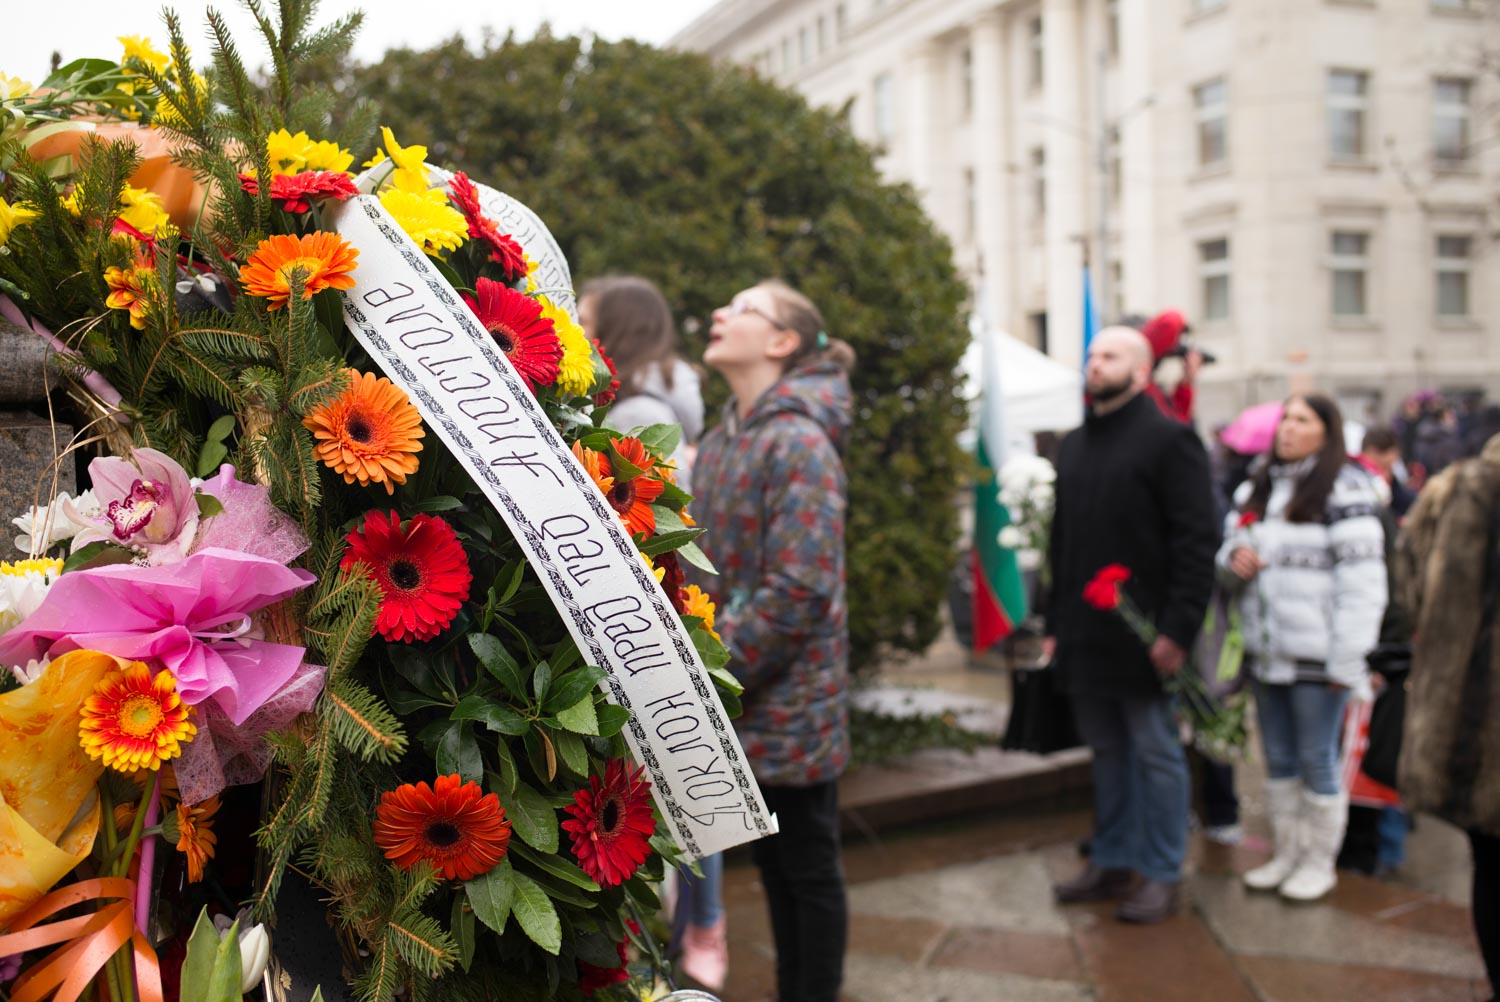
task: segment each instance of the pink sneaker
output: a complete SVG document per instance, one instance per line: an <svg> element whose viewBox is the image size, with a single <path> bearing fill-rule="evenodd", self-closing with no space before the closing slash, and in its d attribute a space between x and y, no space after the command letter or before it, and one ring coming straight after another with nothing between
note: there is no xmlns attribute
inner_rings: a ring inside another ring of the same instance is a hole
<svg viewBox="0 0 1500 1002"><path fill-rule="evenodd" d="M726 920L723 916L712 926L705 927L688 924L684 933L681 954L678 966L681 972L709 990L718 992L722 990L726 980L729 957L727 943Z"/></svg>

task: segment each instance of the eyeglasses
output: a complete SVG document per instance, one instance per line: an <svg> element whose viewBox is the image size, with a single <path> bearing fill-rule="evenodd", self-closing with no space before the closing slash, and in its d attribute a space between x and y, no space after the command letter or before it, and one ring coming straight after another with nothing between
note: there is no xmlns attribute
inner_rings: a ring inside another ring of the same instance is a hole
<svg viewBox="0 0 1500 1002"><path fill-rule="evenodd" d="M724 312L727 317L731 318L747 313L756 315L766 320L779 330L789 329L781 321L771 314L754 306L743 300L736 299L724 308Z"/></svg>

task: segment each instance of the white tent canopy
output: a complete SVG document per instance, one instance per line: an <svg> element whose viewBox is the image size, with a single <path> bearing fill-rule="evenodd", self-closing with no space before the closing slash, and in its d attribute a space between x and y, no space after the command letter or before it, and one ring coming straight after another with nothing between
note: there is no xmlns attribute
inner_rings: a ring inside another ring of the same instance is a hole
<svg viewBox="0 0 1500 1002"><path fill-rule="evenodd" d="M1082 374L1070 367L1058 362L1007 333L991 330L984 335L992 339L993 351L988 355L999 372L990 374L990 385L998 381L1004 400L1003 425L1009 451L1031 452L1030 439L1034 433L1048 431L1068 431L1082 422ZM977 338L966 352L961 365L968 378L971 391L980 391L986 382L983 371L985 356L982 345Z"/></svg>

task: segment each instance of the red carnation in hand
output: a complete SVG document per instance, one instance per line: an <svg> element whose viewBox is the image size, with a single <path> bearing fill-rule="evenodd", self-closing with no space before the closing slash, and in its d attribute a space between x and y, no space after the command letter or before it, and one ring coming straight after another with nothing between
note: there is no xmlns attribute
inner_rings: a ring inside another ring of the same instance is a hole
<svg viewBox="0 0 1500 1002"><path fill-rule="evenodd" d="M650 803L650 785L642 778L643 766L631 773L625 760L615 759L608 763L603 781L597 776L590 776L590 788L575 792L575 803L563 809L572 818L562 822L561 827L571 835L573 852L581 868L602 887L617 886L634 874L650 853L649 840L656 830Z"/></svg>
<svg viewBox="0 0 1500 1002"><path fill-rule="evenodd" d="M1251 527L1259 521L1260 516L1254 510L1246 510L1240 516L1238 522L1238 527L1242 529Z"/></svg>
<svg viewBox="0 0 1500 1002"><path fill-rule="evenodd" d="M350 175L339 171L305 171L292 175L277 175L272 178L270 197L289 212L300 214L309 211L311 199L331 198L341 201L353 197L359 193ZM258 179L248 174L240 174L242 189L251 194L259 194Z"/></svg>
<svg viewBox="0 0 1500 1002"><path fill-rule="evenodd" d="M1120 586L1131 578L1131 571L1122 565L1112 564L1101 569L1085 587L1083 591L1083 600L1095 608L1104 611L1116 610L1120 604Z"/></svg>
<svg viewBox="0 0 1500 1002"><path fill-rule="evenodd" d="M451 624L469 594L472 578L467 557L452 528L442 519L419 513L403 526L398 513L367 512L363 526L345 536L349 546L339 566L345 571L360 563L365 566L379 587L383 596L374 631L387 640L397 642L433 639Z"/></svg>

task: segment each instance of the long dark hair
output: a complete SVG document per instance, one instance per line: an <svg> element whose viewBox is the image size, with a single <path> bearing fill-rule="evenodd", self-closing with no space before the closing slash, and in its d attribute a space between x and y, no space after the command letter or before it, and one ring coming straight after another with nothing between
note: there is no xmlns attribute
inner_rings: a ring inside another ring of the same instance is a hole
<svg viewBox="0 0 1500 1002"><path fill-rule="evenodd" d="M1287 398L1283 409L1298 400L1312 410L1322 424L1325 432L1325 440L1313 466L1298 482L1284 515L1287 521L1305 523L1323 521L1328 500L1340 472L1347 461L1342 416L1337 404L1329 397L1319 394L1300 394ZM1252 478L1253 488L1245 510L1264 518L1272 487L1271 467L1281 462L1274 441L1266 460Z"/></svg>
<svg viewBox="0 0 1500 1002"><path fill-rule="evenodd" d="M640 392L642 381L653 367L658 370L666 388L672 388L672 363L677 357L675 322L668 303L653 282L636 275L611 275L585 283L580 298L593 298L594 332L615 364L623 398Z"/></svg>

